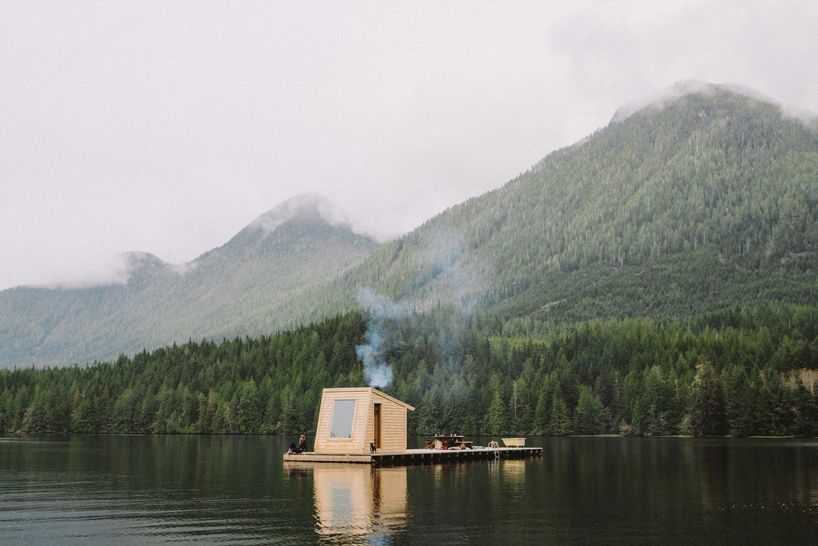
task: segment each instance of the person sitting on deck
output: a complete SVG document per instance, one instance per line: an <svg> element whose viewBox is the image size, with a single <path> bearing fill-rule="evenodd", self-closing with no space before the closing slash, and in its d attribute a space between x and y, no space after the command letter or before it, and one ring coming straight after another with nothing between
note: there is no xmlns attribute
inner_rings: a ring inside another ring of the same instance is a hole
<svg viewBox="0 0 818 546"><path fill-rule="evenodd" d="M305 434L301 434L299 437L298 444L291 443L287 454L299 454L308 450L306 438Z"/></svg>

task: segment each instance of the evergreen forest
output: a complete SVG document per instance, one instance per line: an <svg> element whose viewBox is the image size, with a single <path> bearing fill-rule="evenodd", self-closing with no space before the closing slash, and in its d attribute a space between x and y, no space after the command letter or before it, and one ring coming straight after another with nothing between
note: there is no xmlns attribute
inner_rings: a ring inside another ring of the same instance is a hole
<svg viewBox="0 0 818 546"><path fill-rule="evenodd" d="M579 322L540 336L522 336L504 331L498 318L467 315L445 308L379 320L379 358L393 366L394 381L385 391L417 407L410 417L410 432L423 435L444 431L493 434L526 433L557 435L578 434L665 435L783 435L814 436L818 427L818 308L793 304L734 308L683 322L646 319L610 319ZM365 385L355 346L363 343L371 316L355 311L290 331L267 336L189 342L83 367L0 370L0 432L144 433L294 433L314 430L322 387Z"/></svg>
<svg viewBox="0 0 818 546"><path fill-rule="evenodd" d="M7 432L207 433L291 433L313 430L322 387L366 385L356 346L367 344L376 362L391 365L393 380L384 390L418 408L410 417L410 431L421 435L451 430L467 434L778 435L815 436L818 419L818 121L786 116L778 105L716 85L622 116L577 144L554 152L501 187L447 209L405 235L381 245L325 218L323 200L303 196L265 213L225 244L178 268L143 253L134 256L127 284L68 289L21 287L0 292L0 367L14 368L0 372L0 430ZM367 293L388 303L379 310L366 303Z"/></svg>

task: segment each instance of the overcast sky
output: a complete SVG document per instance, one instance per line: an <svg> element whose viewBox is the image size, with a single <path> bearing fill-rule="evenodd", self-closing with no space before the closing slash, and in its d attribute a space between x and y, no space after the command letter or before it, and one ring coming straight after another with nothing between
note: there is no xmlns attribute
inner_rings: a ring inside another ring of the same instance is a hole
<svg viewBox="0 0 818 546"><path fill-rule="evenodd" d="M358 230L384 238L404 232L451 205L501 185L553 150L572 143L607 123L616 108L685 79L740 83L794 105L818 112L818 2L799 2L562 2L430 3L270 2L112 2L43 2L0 0L0 289L20 284L105 280L114 256L127 250L146 250L177 264L221 244L261 213L298 192L319 192L339 204Z"/></svg>

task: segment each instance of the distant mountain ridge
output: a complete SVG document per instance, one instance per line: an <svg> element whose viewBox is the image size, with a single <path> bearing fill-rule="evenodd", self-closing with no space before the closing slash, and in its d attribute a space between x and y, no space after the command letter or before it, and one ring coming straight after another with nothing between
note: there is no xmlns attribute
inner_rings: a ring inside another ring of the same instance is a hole
<svg viewBox="0 0 818 546"><path fill-rule="evenodd" d="M191 338L218 337L270 332L279 328L290 307L304 294L361 262L377 248L377 243L352 231L336 217L326 218L331 207L327 201L317 196L297 196L259 217L222 246L205 253L190 263L178 265L170 264L149 253L135 252L125 254L127 283L81 288L62 288L56 289L21 287L0 292L0 365L18 365L52 363L65 364L113 357L122 352L127 353Z"/></svg>
<svg viewBox="0 0 818 546"><path fill-rule="evenodd" d="M266 333L359 307L358 296L364 288L417 310L450 304L498 323L508 332L529 333L555 324L595 318L649 316L665 320L687 319L733 306L785 302L818 305L818 135L814 118L797 116L757 94L722 85L688 83L641 107L624 109L607 126L573 145L554 152L503 187L447 209L406 235L379 247L340 224L327 221L314 198L306 198L306 209L295 202L260 217L223 246L204 254L180 273L143 255L126 286L60 291L17 289L0 292L0 363L87 361L180 339Z"/></svg>
<svg viewBox="0 0 818 546"><path fill-rule="evenodd" d="M686 85L671 90L659 103L651 102L615 117L609 125L572 146L554 152L505 186L448 209L407 235L385 245L371 257L336 281L331 292L339 295L337 305L350 306L357 289L365 286L383 295L422 308L444 301L500 319L512 331L526 332L560 322L598 318L648 315L668 319L691 317L733 305L784 302L818 304L818 126L814 117L795 116L753 92L715 84Z"/></svg>

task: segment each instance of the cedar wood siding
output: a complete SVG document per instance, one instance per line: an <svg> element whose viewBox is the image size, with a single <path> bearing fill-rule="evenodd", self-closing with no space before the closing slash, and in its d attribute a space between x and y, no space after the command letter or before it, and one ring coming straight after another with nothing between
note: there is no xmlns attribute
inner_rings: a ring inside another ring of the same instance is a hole
<svg viewBox="0 0 818 546"><path fill-rule="evenodd" d="M370 414L373 418L369 419L367 433L370 442L374 442L374 403L381 403L381 451L404 451L407 447L407 418L408 412L406 408L385 397L381 396L376 390L373 394L370 409Z"/></svg>
<svg viewBox="0 0 818 546"><path fill-rule="evenodd" d="M315 445L315 453L335 453L342 454L365 453L369 452L368 442L363 433L366 429L369 418L367 410L371 396L369 389L325 389L322 395L322 400L316 432ZM355 415L353 420L352 435L351 439L331 439L330 435L334 405L335 400L356 400Z"/></svg>
<svg viewBox="0 0 818 546"><path fill-rule="evenodd" d="M398 402L372 388L339 388L337 389L324 389L315 436L315 452L330 454L368 454L370 442L374 441L374 405L376 401L381 404L381 451L398 451L405 450L407 446L407 412L411 407ZM332 416L335 400L356 400L355 416L353 420L352 439L330 439L330 434L332 423Z"/></svg>

